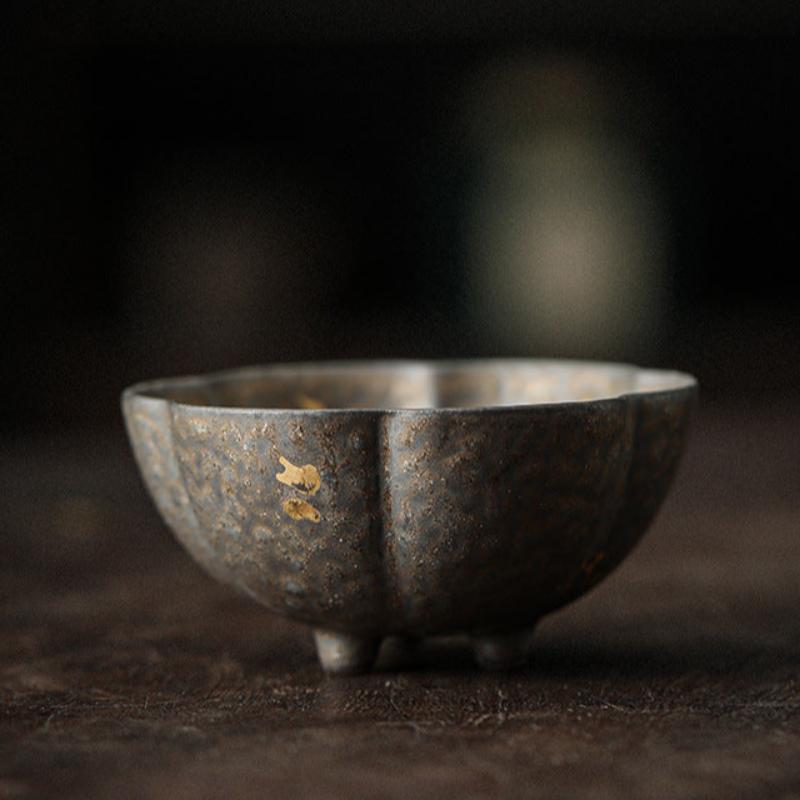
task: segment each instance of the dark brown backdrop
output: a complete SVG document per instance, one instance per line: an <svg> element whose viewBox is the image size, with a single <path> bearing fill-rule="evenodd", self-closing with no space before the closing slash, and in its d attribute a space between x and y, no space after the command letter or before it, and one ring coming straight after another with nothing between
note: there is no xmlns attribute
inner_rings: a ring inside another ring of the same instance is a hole
<svg viewBox="0 0 800 800"><path fill-rule="evenodd" d="M797 4L520 3L276 4L148 3L6 4L2 36L2 232L0 236L0 327L5 381L0 396L0 797L620 797L793 798L800 792L799 473L797 246L800 58ZM599 590L543 624L530 667L516 674L489 676L473 671L463 642L431 643L415 665L399 663L386 651L377 675L338 681L321 676L306 634L214 584L177 548L143 492L123 436L116 399L124 384L147 377L289 358L495 355L597 356L682 368L697 374L703 390L692 446L674 493L640 550Z"/></svg>

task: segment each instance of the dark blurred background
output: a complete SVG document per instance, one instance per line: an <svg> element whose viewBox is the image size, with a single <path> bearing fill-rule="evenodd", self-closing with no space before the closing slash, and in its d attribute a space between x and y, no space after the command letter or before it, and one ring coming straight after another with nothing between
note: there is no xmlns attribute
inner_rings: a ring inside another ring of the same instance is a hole
<svg viewBox="0 0 800 800"><path fill-rule="evenodd" d="M100 0L69 2L0 0L0 797L225 797L344 796L800 797L800 558L800 306L797 286L800 216L800 2L796 0L538 0L210 2L206 0ZM205 578L165 529L138 476L119 415L120 390L136 380L276 361L334 358L542 356L619 360L692 371L701 382L699 410L684 465L663 514L641 548L604 587L541 626L531 670L508 676L472 676L467 650L443 648L408 678L388 671L342 683L321 679L308 633Z"/></svg>
<svg viewBox="0 0 800 800"><path fill-rule="evenodd" d="M0 242L4 376L0 424L5 435L119 425L117 395L126 384L145 378L281 360L369 357L563 356L627 360L694 371L708 402L789 402L798 396L798 220L800 57L796 37L800 7L790 2L760 4L516 3L311 4L307 2L220 7L207 3L84 5L83 10L27 4L8 5L3 48L3 228Z"/></svg>

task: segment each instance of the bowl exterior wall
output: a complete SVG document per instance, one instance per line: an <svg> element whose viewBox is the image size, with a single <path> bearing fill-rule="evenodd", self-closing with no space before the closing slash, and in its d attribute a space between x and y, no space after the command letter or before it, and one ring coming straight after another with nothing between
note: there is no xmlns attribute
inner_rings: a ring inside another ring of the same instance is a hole
<svg viewBox="0 0 800 800"><path fill-rule="evenodd" d="M581 403L452 411L261 411L185 405L132 393L122 397L127 428L144 480L165 521L193 557L214 575L279 613L331 629L362 633L423 635L459 631L496 631L523 626L589 590L619 564L646 529L667 492L684 446L695 391L691 388Z"/></svg>

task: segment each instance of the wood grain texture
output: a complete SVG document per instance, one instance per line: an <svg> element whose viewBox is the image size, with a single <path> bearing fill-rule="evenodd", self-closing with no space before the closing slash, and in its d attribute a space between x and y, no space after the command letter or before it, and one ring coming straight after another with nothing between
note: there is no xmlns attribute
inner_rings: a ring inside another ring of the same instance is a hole
<svg viewBox="0 0 800 800"><path fill-rule="evenodd" d="M206 577L178 547L151 508L119 430L114 436L5 443L0 454L0 798L437 798L800 797L800 413L766 408L700 413L676 488L644 542L614 576L579 602L541 623L529 668L511 674L487 674L474 670L466 643L456 638L427 643L412 657L396 642L385 645L376 675L326 679L317 666L310 637L302 627L281 620Z"/></svg>

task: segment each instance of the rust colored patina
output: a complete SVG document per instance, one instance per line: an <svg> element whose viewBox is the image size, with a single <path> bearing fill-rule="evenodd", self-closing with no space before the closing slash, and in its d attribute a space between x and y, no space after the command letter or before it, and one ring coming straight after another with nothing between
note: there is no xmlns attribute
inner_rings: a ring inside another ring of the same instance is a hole
<svg viewBox="0 0 800 800"><path fill-rule="evenodd" d="M320 663L332 673L369 669L382 636L415 638L457 632L471 633L477 662L488 668L505 668L524 659L530 632L538 619L591 589L618 565L646 529L668 490L684 445L697 382L687 374L583 362L500 360L492 361L279 365L139 384L123 392L123 410L137 462L160 513L192 556L217 578L231 584L274 611L314 626Z"/></svg>

